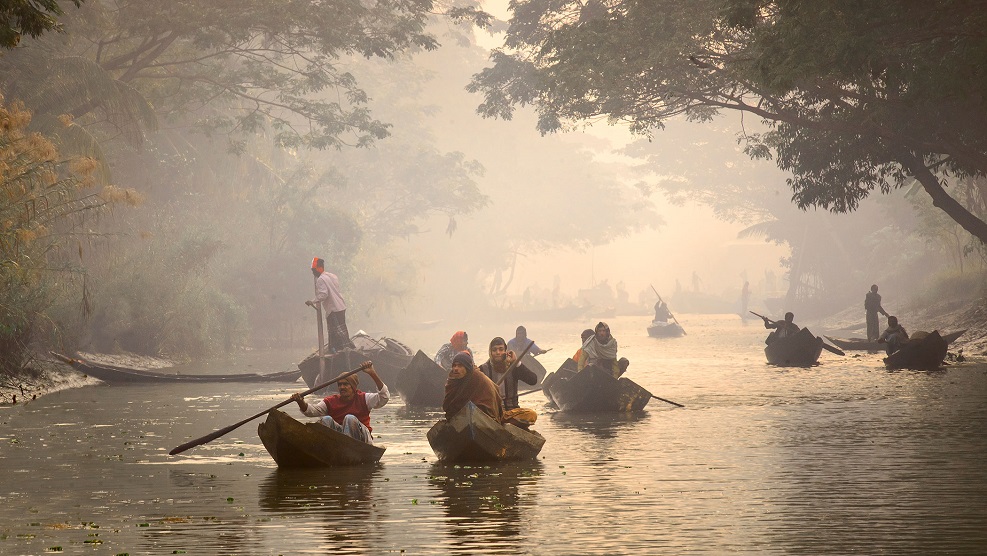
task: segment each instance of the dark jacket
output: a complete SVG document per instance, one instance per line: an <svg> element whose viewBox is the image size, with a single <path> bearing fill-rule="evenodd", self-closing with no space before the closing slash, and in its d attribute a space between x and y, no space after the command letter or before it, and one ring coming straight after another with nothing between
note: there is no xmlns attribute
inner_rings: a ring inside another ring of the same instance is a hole
<svg viewBox="0 0 987 556"><path fill-rule="evenodd" d="M508 375L503 382L505 389L504 406L506 410L515 409L519 407L518 398L518 380L522 381L530 385L535 385L537 382L537 375L523 364L518 364ZM479 366L479 369L493 381L495 382L493 367L489 359L487 362Z"/></svg>

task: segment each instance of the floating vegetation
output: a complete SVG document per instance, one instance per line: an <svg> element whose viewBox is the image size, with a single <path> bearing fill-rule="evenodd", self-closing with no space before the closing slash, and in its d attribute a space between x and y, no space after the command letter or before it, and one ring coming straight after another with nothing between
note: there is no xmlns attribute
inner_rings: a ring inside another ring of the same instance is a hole
<svg viewBox="0 0 987 556"><path fill-rule="evenodd" d="M52 546L54 547L49 547L45 550L48 552L62 552L63 548L60 546Z"/></svg>

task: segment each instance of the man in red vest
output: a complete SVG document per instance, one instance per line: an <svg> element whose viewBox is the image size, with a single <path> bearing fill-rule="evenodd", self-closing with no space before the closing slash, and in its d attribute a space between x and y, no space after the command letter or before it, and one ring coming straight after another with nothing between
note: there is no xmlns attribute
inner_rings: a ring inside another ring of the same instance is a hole
<svg viewBox="0 0 987 556"><path fill-rule="evenodd" d="M389 391L376 372L371 362L367 361L365 371L377 385L378 393L368 393L358 390L359 380L357 373L337 382L338 393L327 397L314 404L307 404L301 393L296 393L291 396L292 400L296 401L301 412L309 417L323 417L321 423L333 429L366 443L373 444L371 435L370 412L385 405L389 399Z"/></svg>

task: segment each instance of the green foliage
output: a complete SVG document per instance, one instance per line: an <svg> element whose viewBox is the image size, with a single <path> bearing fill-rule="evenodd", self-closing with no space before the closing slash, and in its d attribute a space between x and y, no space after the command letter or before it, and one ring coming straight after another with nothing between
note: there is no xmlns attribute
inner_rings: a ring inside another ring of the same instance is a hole
<svg viewBox="0 0 987 556"><path fill-rule="evenodd" d="M875 190L887 193L916 177L938 206L981 241L987 241L987 224L945 193L940 175L977 176L987 172L987 116L982 99L987 97L987 37L981 32L987 22L987 13L976 3L955 0L903 3L886 0L862 3L846 0L799 0L624 1L529 0L515 3L504 50L494 53L493 66L475 75L470 89L486 95L479 112L489 116L511 116L515 106L534 105L540 114L539 127L544 133L601 117L629 123L632 130L649 134L679 114L704 123L720 110L747 111L765 120L772 129L752 138L749 155L763 158L772 152L779 167L794 174L790 184L799 208L820 207L840 212L855 210L861 200Z"/></svg>
<svg viewBox="0 0 987 556"><path fill-rule="evenodd" d="M56 17L64 14L57 0L5 0L0 7L0 48L12 48L17 46L24 34L33 37L37 37L46 32L61 30L61 26L57 22ZM84 0L70 0L78 8Z"/></svg>

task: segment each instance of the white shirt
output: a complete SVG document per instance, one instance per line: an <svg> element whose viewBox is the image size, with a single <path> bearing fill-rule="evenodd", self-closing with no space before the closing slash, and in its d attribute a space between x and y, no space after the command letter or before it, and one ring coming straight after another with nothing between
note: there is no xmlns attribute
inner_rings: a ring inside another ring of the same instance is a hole
<svg viewBox="0 0 987 556"><path fill-rule="evenodd" d="M389 400L389 391L386 384L376 393L365 393L365 400L368 406L371 410L383 407ZM323 398L316 403L307 405L307 409L303 412L306 416L313 417L328 416L327 406Z"/></svg>
<svg viewBox="0 0 987 556"><path fill-rule="evenodd" d="M344 311L346 306L340 292L340 284L337 276L325 270L316 281L316 298L311 301L314 303L322 303L322 309L325 315L334 312Z"/></svg>

